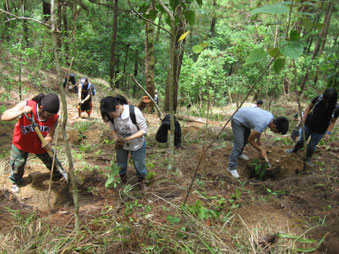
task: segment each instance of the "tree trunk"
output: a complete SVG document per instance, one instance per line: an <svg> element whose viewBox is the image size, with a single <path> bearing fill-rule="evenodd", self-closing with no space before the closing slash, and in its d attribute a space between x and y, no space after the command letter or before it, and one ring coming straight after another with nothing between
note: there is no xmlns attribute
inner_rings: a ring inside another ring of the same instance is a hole
<svg viewBox="0 0 339 254"><path fill-rule="evenodd" d="M66 131L67 115L67 104L65 95L65 91L62 84L62 77L60 69L59 57L58 50L58 36L56 16L56 11L57 9L55 5L55 0L51 0L51 33L53 42L54 50L54 57L58 80L59 88L61 97L63 113L61 128L63 136L66 153L68 158L69 166L69 172L71 177L72 189L73 198L75 211L74 212L75 224L76 232L79 233L80 231L79 208L78 190L75 179L75 174L73 168L73 164L71 150L69 145Z"/></svg>
<svg viewBox="0 0 339 254"><path fill-rule="evenodd" d="M122 84L126 92L127 91L128 93L128 86L126 81L128 80L127 77L126 69L128 58L129 50L130 46L128 43L126 46L125 54L125 58L123 68L123 80Z"/></svg>
<svg viewBox="0 0 339 254"><path fill-rule="evenodd" d="M170 41L169 60L167 80L166 88L167 87L168 92L165 97L169 99L165 101L168 103L170 116L170 126L169 149L169 156L168 171L172 171L175 167L174 152L174 138L175 128L173 110L173 100L174 102L173 86L175 77L174 76L174 69L175 53L176 37L176 33L175 18L173 14L167 7L162 0L159 0L160 5L161 5L168 15L170 19Z"/></svg>
<svg viewBox="0 0 339 254"><path fill-rule="evenodd" d="M1 39L8 41L10 37L9 38L9 33L7 32L9 28L10 24L11 23L8 22L4 23L4 30L1 37L3 38ZM10 12L10 9L8 0L5 0L4 5L4 7L5 11ZM5 14L4 15L4 20L8 19L9 17L9 15Z"/></svg>
<svg viewBox="0 0 339 254"><path fill-rule="evenodd" d="M67 5L64 3L62 4L61 13L63 23L63 27L65 39L69 37L69 29L67 17ZM67 39L65 41L64 39L65 54L66 60L67 62L71 59L69 59L70 55L69 50L69 40Z"/></svg>
<svg viewBox="0 0 339 254"><path fill-rule="evenodd" d="M109 65L110 75L110 85L113 90L115 87L115 83L114 85L115 79L115 65L116 61L115 56L116 40L117 36L117 30L118 12L118 0L114 0L113 11L113 16L112 35L112 40L110 54L110 61Z"/></svg>
<svg viewBox="0 0 339 254"><path fill-rule="evenodd" d="M324 23L325 25L322 30L317 44L315 50L318 49L317 55L320 56L322 53L324 49L326 43L326 39L328 32L330 21L332 15L333 9L333 2L330 2L328 5L325 16ZM318 79L319 71L319 67L317 67L316 73L314 79L314 84L316 84ZM314 56L313 60L315 58Z"/></svg>
<svg viewBox="0 0 339 254"><path fill-rule="evenodd" d="M211 21L210 30L210 36L213 37L214 37L215 33L215 28L217 19L215 15L215 12L214 14ZM216 4L216 0L213 0L213 4L212 4L215 10Z"/></svg>
<svg viewBox="0 0 339 254"><path fill-rule="evenodd" d="M185 40L178 42L178 40L185 30L185 23L180 23L179 26L175 26L174 30L175 32L175 39L174 43L175 43L173 66L173 85L172 83L173 89L173 109L175 113L176 111L178 100L178 95L179 79L181 68L183 58L184 54L183 47ZM167 112L169 109L169 101L170 103L169 97L170 99L169 92L169 83L167 82L165 98L166 98L164 108ZM169 73L168 76L166 77L169 77Z"/></svg>
<svg viewBox="0 0 339 254"><path fill-rule="evenodd" d="M154 76L155 65L154 48L154 25L148 22L145 22L145 75L146 89L149 94L154 98L155 91ZM155 1L153 0L148 10L148 12L155 9ZM149 106L153 107L153 101Z"/></svg>

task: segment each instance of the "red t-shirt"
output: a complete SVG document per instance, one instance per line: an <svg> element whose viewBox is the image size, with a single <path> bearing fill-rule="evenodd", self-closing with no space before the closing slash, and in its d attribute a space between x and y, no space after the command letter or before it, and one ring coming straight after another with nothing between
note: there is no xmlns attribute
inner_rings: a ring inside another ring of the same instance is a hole
<svg viewBox="0 0 339 254"><path fill-rule="evenodd" d="M34 130L32 123L27 119L25 115L22 115L19 119L15 126L14 131L12 143L20 150L30 153L40 154L48 152L45 149L41 148L42 144L37 134ZM31 113L28 114L28 117L31 117L33 113L34 120L41 132L44 137L47 135L56 123L58 119L58 115L56 114L52 117L51 117L46 120L40 120L37 112L38 106L35 101L30 100L25 104L33 108Z"/></svg>

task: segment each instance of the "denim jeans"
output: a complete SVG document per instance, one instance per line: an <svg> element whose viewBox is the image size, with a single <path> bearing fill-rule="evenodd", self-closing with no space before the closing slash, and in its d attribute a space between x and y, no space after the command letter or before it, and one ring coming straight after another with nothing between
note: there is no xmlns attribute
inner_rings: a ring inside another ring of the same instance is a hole
<svg viewBox="0 0 339 254"><path fill-rule="evenodd" d="M125 175L127 171L128 163L128 153L130 152L133 159L134 166L136 171L136 175L139 177L145 177L147 173L145 163L146 146L146 142L145 141L141 148L135 151L130 151L123 149L119 150L116 152L117 160L117 164L120 169L119 175Z"/></svg>
<svg viewBox="0 0 339 254"><path fill-rule="evenodd" d="M305 140L306 142L311 135L311 137L310 141L307 146L307 150L314 152L316 148L317 145L324 136L326 134L320 134L313 131L305 125ZM303 132L301 127L299 130L299 139L296 145L296 146L303 147Z"/></svg>
<svg viewBox="0 0 339 254"><path fill-rule="evenodd" d="M29 153L18 149L17 147L12 144L11 158L10 160L11 170L11 174L9 178L10 179L12 183L18 184L22 183L22 178L24 174L24 169L27 159ZM40 154L34 154L41 159L41 160L50 171L52 167L52 158L49 156L47 152L46 153ZM61 177L61 175L55 168L53 174L53 175L59 177Z"/></svg>
<svg viewBox="0 0 339 254"><path fill-rule="evenodd" d="M237 160L239 156L243 153L243 150L248 141L248 138L251 132L251 129L244 126L235 120L233 118L231 124L232 124L233 140L233 144L232 151L229 157L228 169L231 170L236 170L237 168Z"/></svg>

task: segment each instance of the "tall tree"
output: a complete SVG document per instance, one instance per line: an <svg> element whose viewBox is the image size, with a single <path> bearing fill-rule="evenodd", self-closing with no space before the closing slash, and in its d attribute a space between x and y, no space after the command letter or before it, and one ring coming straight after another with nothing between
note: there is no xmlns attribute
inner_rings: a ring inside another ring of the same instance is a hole
<svg viewBox="0 0 339 254"><path fill-rule="evenodd" d="M154 98L155 91L154 76L155 63L154 50L154 25L148 22L145 22L145 73L146 89L149 94ZM150 5L146 14L150 14L150 12L155 12L155 0L152 0L151 4Z"/></svg>
<svg viewBox="0 0 339 254"><path fill-rule="evenodd" d="M110 84L111 88L115 89L115 72L116 56L115 52L116 48L117 30L118 14L118 0L114 0L113 9L113 16L112 33L112 37L110 54L109 71L110 80Z"/></svg>

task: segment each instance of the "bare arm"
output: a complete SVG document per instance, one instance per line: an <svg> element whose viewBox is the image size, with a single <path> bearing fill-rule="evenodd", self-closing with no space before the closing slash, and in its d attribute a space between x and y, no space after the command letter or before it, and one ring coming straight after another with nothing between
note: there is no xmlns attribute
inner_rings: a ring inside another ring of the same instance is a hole
<svg viewBox="0 0 339 254"><path fill-rule="evenodd" d="M307 107L304 112L303 120L305 121L309 113L314 106L313 102L312 104L311 102Z"/></svg>
<svg viewBox="0 0 339 254"><path fill-rule="evenodd" d="M28 106L26 106L26 101L23 101L19 103L18 104L11 108L6 110L1 117L1 120L6 121L10 121L15 119L25 113L29 113L32 111L32 107Z"/></svg>
<svg viewBox="0 0 339 254"><path fill-rule="evenodd" d="M138 138L146 134L145 133L143 130L139 130L139 131L132 135L124 139L127 141Z"/></svg>
<svg viewBox="0 0 339 254"><path fill-rule="evenodd" d="M325 138L324 138L326 142L329 138L329 136L334 126L337 119L338 118L333 118L330 123L325 134Z"/></svg>
<svg viewBox="0 0 339 254"><path fill-rule="evenodd" d="M266 157L266 152L264 148L259 144L255 141L258 137L260 141L260 135L262 135L258 132L254 130L253 130L248 138L248 142L256 149L262 153L260 154L264 157Z"/></svg>

